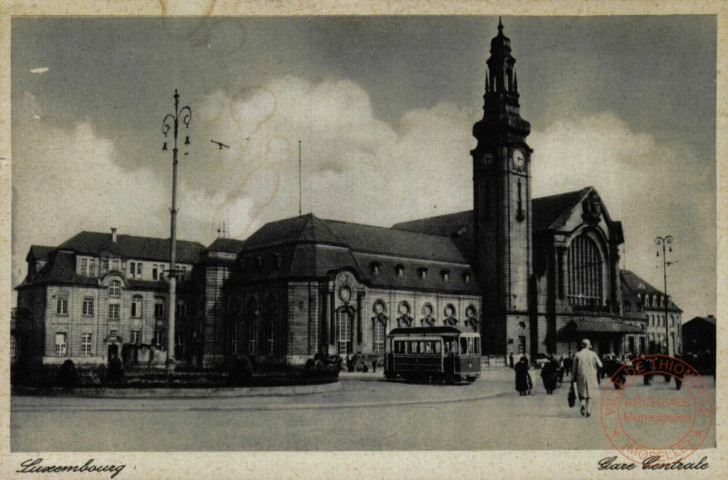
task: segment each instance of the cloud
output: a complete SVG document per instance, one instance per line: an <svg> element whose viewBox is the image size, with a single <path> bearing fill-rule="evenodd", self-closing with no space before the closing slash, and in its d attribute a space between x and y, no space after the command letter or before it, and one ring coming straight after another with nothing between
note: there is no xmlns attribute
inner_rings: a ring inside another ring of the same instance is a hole
<svg viewBox="0 0 728 480"><path fill-rule="evenodd" d="M214 91L192 104L195 117L189 133L196 139L180 163L179 238L210 243L220 222L226 219L231 236L244 239L266 222L298 215L298 140L302 141L303 210L328 218L385 226L400 221L472 208L472 167L469 152L476 144L470 130L481 114L480 108L463 108L448 102L409 111L394 125L376 118L368 93L354 81L328 79L316 83L288 75L242 91ZM613 218L624 222L628 267L661 288L661 270L655 269L654 236L671 233L675 239L674 254L679 263L671 268L668 289L676 291L676 301L688 312L704 314L715 309L715 292L705 287L715 285L715 197L713 164L701 163L686 147L657 145L653 137L630 129L620 118L609 112L570 121L558 121L531 135L528 142L533 148L533 190L536 197L595 185ZM113 139L103 138L89 120L62 128L52 128L31 119L42 112L34 97L27 93L13 120L14 169L13 256L16 273L31 243L58 244L82 229L104 231L113 226L135 235L168 236L171 175L155 176L148 168L122 169ZM231 147L220 150L208 141L213 138Z"/></svg>
<svg viewBox="0 0 728 480"><path fill-rule="evenodd" d="M534 151L532 167L534 196L539 196L575 190L591 184L597 189L613 219L622 221L625 234L626 266L658 288L663 289L662 262L656 256L655 237L671 234L674 239L671 260L678 263L669 268L668 293L674 294L676 302L690 315L713 313L715 308L716 254L715 164L711 160L698 159L687 146L658 144L652 136L631 130L625 122L612 113L606 112L570 121L557 121L542 131L534 131L528 140Z"/></svg>
<svg viewBox="0 0 728 480"><path fill-rule="evenodd" d="M45 73L49 71L49 67L40 67L36 68L30 69L30 72L34 74L41 74Z"/></svg>

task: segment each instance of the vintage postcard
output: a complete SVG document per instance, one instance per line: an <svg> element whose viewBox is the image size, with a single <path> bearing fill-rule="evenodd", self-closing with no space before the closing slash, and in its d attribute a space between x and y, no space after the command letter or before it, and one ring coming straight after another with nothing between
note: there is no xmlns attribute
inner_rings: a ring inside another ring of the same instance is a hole
<svg viewBox="0 0 728 480"><path fill-rule="evenodd" d="M722 1L691 10L676 4L590 7L587 2L522 8L455 4L435 7L409 2L363 7L316 3L284 8L263 2L240 5L143 3L107 6L3 6L2 191L7 202L3 269L6 328L3 478L624 478L664 475L718 478L726 473L722 411L725 296L719 293L725 271L719 255L725 162L720 161L724 69Z"/></svg>

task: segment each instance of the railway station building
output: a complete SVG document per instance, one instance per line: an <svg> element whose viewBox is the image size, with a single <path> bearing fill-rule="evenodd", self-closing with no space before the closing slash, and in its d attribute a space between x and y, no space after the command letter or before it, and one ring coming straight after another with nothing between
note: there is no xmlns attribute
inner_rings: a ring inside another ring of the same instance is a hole
<svg viewBox="0 0 728 480"><path fill-rule="evenodd" d="M638 297L630 276L619 269L619 246L625 241L621 223L610 216L607 206L593 186L542 198L532 198L530 166L540 158L527 142L531 125L520 116L520 93L510 41L499 21L497 36L492 38L485 82L483 118L472 127L478 145L470 152L473 171L473 208L467 211L397 223L389 228L329 220L310 214L267 223L245 240L219 239L206 248L195 242L183 243L189 254L182 263L189 269L179 296L188 307L178 329L180 357L197 364L215 365L232 356L248 355L260 360L301 363L319 352L344 355L356 353L381 354L386 333L397 327L454 325L481 333L483 355L503 359L509 354L566 354L575 352L581 338L590 338L597 353L624 353L633 347L638 351L649 347L649 333L642 324L644 312L625 311L622 283L627 275L628 293ZM113 246L113 234L94 250L76 248L73 241L54 248L32 247L28 255L29 277L19 288L19 310L33 319L38 337L36 354L44 358L60 355L85 355L84 298L94 296L100 318L93 332L91 355L103 361L107 353L100 347L112 341L149 343L165 333L165 323L154 320L154 303L165 299L165 277L152 278L152 269L169 258L164 239L134 239L156 245L154 257ZM67 316L79 316L80 327L64 330L56 302L64 289L69 291ZM114 324L106 297L117 293L112 284L119 287L119 320ZM143 296L142 316L152 316L150 324L139 320L132 311L136 296ZM94 276L84 272L92 260ZM59 267L60 277L49 275Z"/></svg>

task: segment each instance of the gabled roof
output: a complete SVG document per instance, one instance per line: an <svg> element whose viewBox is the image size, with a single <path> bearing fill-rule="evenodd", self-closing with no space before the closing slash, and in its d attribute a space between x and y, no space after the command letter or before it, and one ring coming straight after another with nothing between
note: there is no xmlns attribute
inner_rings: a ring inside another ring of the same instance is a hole
<svg viewBox="0 0 728 480"><path fill-rule="evenodd" d="M245 241L228 238L217 238L207 249L208 252L216 252L236 254L240 252L245 245Z"/></svg>
<svg viewBox="0 0 728 480"><path fill-rule="evenodd" d="M108 233L91 232L83 231L61 244L59 248L71 250L77 253L97 256L104 252L109 252L127 258L162 261L169 261L171 244L171 240L118 234L116 243L112 241L112 235ZM177 263L193 263L197 260L200 253L204 250L204 246L197 242L177 240L176 244L177 250Z"/></svg>
<svg viewBox="0 0 728 480"><path fill-rule="evenodd" d="M555 195L537 198L532 199L532 227L534 232L544 231L554 227L561 218L568 215L573 209L577 205L590 193L594 191L593 187L586 187L581 190L563 193Z"/></svg>

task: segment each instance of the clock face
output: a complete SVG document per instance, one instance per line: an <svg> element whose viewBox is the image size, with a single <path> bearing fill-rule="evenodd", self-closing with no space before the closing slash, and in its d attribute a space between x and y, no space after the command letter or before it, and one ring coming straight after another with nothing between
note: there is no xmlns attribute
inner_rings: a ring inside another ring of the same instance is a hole
<svg viewBox="0 0 728 480"><path fill-rule="evenodd" d="M515 167L520 169L521 168L522 168L525 163L525 159L523 153L519 150L515 150L513 157L513 162Z"/></svg>

